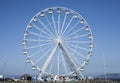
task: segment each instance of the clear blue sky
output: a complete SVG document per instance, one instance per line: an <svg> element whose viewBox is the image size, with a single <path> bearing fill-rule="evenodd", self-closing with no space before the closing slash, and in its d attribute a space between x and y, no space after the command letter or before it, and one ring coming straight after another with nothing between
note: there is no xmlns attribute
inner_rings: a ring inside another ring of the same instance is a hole
<svg viewBox="0 0 120 83"><path fill-rule="evenodd" d="M33 16L41 10L50 7L57 6L61 6L70 8L81 14L87 21L91 27L94 38L94 50L93 48L94 55L90 60L90 64L86 67L84 68L86 69L84 73L87 74L102 74L104 73L103 62L103 56L102 58L103 53L104 53L106 60L107 73L120 73L120 24L120 1L118 0L0 0L0 49L0 74L11 75L15 75L15 74L19 75L24 74L25 70L29 73L34 73L31 69L31 65L29 63L26 68L25 65L25 61L26 59L22 52L23 50L22 44L23 36L24 31L27 24Z"/></svg>

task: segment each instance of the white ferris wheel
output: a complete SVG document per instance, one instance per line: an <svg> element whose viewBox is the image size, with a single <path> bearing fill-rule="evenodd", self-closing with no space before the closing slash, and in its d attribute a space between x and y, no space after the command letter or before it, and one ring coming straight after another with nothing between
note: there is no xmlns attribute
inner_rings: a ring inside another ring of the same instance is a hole
<svg viewBox="0 0 120 83"><path fill-rule="evenodd" d="M93 43L93 39L91 30L88 24L84 18L81 15L74 11L68 8L62 7L50 7L52 8L48 8L41 11L34 16L33 17L28 24L24 33L24 39L22 45L23 43L24 51L24 55L25 55L27 59L27 63L31 63L32 64L32 68L33 70L37 70L39 71L38 78L40 79L41 76L45 74L48 75L57 75L62 76L75 74L80 77L84 78L84 76L82 73L84 70L84 65L88 65L90 57L94 54L92 54Z"/></svg>

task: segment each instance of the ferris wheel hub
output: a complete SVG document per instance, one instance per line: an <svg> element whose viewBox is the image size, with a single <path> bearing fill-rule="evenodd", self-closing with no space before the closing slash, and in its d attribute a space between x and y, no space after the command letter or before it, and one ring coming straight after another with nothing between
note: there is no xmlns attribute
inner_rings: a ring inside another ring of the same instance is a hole
<svg viewBox="0 0 120 83"><path fill-rule="evenodd" d="M58 36L59 37L55 38L55 42L58 46L61 42L62 44L62 39Z"/></svg>

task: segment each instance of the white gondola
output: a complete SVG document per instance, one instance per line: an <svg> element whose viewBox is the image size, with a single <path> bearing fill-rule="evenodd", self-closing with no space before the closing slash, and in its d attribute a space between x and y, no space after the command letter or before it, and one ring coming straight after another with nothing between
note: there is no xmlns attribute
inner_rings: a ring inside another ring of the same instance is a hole
<svg viewBox="0 0 120 83"><path fill-rule="evenodd" d="M22 43L22 45L26 45L26 41L24 40Z"/></svg>
<svg viewBox="0 0 120 83"><path fill-rule="evenodd" d="M28 36L28 32L26 30L24 33L24 36Z"/></svg>
<svg viewBox="0 0 120 83"><path fill-rule="evenodd" d="M28 54L27 50L24 50L23 54L24 52L24 55L26 55Z"/></svg>
<svg viewBox="0 0 120 83"><path fill-rule="evenodd" d="M94 44L90 43L90 48L93 48L93 45Z"/></svg>
<svg viewBox="0 0 120 83"><path fill-rule="evenodd" d="M66 10L66 15L69 15L70 14L70 10Z"/></svg>
<svg viewBox="0 0 120 83"><path fill-rule="evenodd" d="M62 9L61 8L57 8L57 13L60 14Z"/></svg>
<svg viewBox="0 0 120 83"><path fill-rule="evenodd" d="M87 53L91 56L93 56L93 55L92 51L90 51Z"/></svg>
<svg viewBox="0 0 120 83"><path fill-rule="evenodd" d="M84 24L84 19L81 19L80 23L83 24Z"/></svg>
<svg viewBox="0 0 120 83"><path fill-rule="evenodd" d="M88 38L91 39L92 39L92 34L88 34Z"/></svg>
<svg viewBox="0 0 120 83"><path fill-rule="evenodd" d="M54 13L53 12L53 9L49 9L48 12L50 14Z"/></svg>
<svg viewBox="0 0 120 83"><path fill-rule="evenodd" d="M73 17L75 19L79 16L76 14L74 14Z"/></svg>
<svg viewBox="0 0 120 83"><path fill-rule="evenodd" d="M84 70L83 66L82 68L81 66L80 71L83 72Z"/></svg>
<svg viewBox="0 0 120 83"><path fill-rule="evenodd" d="M33 20L34 22L38 22L36 21L38 20L36 16L35 16Z"/></svg>
<svg viewBox="0 0 120 83"><path fill-rule="evenodd" d="M89 27L87 25L85 28L86 31L89 31Z"/></svg>
<svg viewBox="0 0 120 83"><path fill-rule="evenodd" d="M41 17L44 17L45 15L44 11L43 13L42 11L40 14Z"/></svg>
<svg viewBox="0 0 120 83"><path fill-rule="evenodd" d="M88 65L89 64L89 60L87 59L85 59L85 64Z"/></svg>
<svg viewBox="0 0 120 83"><path fill-rule="evenodd" d="M28 28L32 28L32 24L30 23L29 22Z"/></svg>
<svg viewBox="0 0 120 83"><path fill-rule="evenodd" d="M36 70L37 69L35 65L33 65L32 68L32 70Z"/></svg>
<svg viewBox="0 0 120 83"><path fill-rule="evenodd" d="M27 58L26 62L29 63L31 62L30 58Z"/></svg>

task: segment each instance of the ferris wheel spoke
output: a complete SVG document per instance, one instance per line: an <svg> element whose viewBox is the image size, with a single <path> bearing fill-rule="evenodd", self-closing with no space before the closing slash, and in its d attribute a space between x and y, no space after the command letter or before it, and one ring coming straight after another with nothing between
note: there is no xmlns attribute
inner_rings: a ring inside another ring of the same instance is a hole
<svg viewBox="0 0 120 83"><path fill-rule="evenodd" d="M59 53L57 56L57 73L59 76L59 70L60 66L59 57Z"/></svg>
<svg viewBox="0 0 120 83"><path fill-rule="evenodd" d="M41 32L42 33L43 33L49 37L51 37L51 35L37 26L33 24L32 24L34 28L35 28Z"/></svg>
<svg viewBox="0 0 120 83"><path fill-rule="evenodd" d="M79 43L83 44L90 43L90 41L86 41L74 40L65 41L68 43Z"/></svg>
<svg viewBox="0 0 120 83"><path fill-rule="evenodd" d="M39 40L40 39L24 39L28 41L39 42L51 42L53 40L47 40L43 39Z"/></svg>
<svg viewBox="0 0 120 83"><path fill-rule="evenodd" d="M44 59L44 55L45 57L51 49L52 50L53 47L50 48L50 49L46 51L47 52L43 54L35 63L36 65L43 57Z"/></svg>
<svg viewBox="0 0 120 83"><path fill-rule="evenodd" d="M26 48L27 49L31 49L36 48L47 45L51 44L51 42L47 43L45 43L38 45L31 46Z"/></svg>
<svg viewBox="0 0 120 83"><path fill-rule="evenodd" d="M36 55L42 51L40 50L31 55L28 56L31 57L32 57Z"/></svg>
<svg viewBox="0 0 120 83"><path fill-rule="evenodd" d="M57 36L57 31L56 28L57 30L56 26L54 16L52 13L52 20L54 27L55 33Z"/></svg>
<svg viewBox="0 0 120 83"><path fill-rule="evenodd" d="M84 34L80 35L77 35L76 37L76 35L72 37L65 39L67 40L65 41L70 40L83 37L88 36L88 34Z"/></svg>
<svg viewBox="0 0 120 83"><path fill-rule="evenodd" d="M46 39L47 40L52 40L52 38L45 36L40 34L39 37L42 38Z"/></svg>
<svg viewBox="0 0 120 83"><path fill-rule="evenodd" d="M70 55L70 52L67 50L66 53L69 54L68 56L70 61L70 63L68 63L70 70L75 71L77 73L77 67L76 64L74 63L72 56ZM72 66L70 67L70 65ZM72 64L72 65L71 65Z"/></svg>
<svg viewBox="0 0 120 83"><path fill-rule="evenodd" d="M80 66L81 63L76 57L71 55L71 56L78 65Z"/></svg>
<svg viewBox="0 0 120 83"><path fill-rule="evenodd" d="M83 28L80 28L77 30L73 32L66 36L66 38L67 38L79 32L85 28L86 27L81 27Z"/></svg>
<svg viewBox="0 0 120 83"><path fill-rule="evenodd" d="M53 60L50 65L49 73L51 74L53 66Z"/></svg>
<svg viewBox="0 0 120 83"><path fill-rule="evenodd" d="M52 45L49 45L43 48L43 49L36 52L28 56L31 57L32 57L36 55L41 52L42 52L49 47L52 47Z"/></svg>
<svg viewBox="0 0 120 83"><path fill-rule="evenodd" d="M48 29L46 25L38 18L38 22L50 33L46 33L52 35L54 34L49 30L51 29Z"/></svg>
<svg viewBox="0 0 120 83"><path fill-rule="evenodd" d="M69 29L65 34L66 35L67 34L75 28L79 23L79 21Z"/></svg>
<svg viewBox="0 0 120 83"><path fill-rule="evenodd" d="M78 55L84 59L87 57L81 53L77 51L73 48L67 47L71 50L69 51L72 52Z"/></svg>
<svg viewBox="0 0 120 83"><path fill-rule="evenodd" d="M28 32L31 34L39 37L39 34L31 31Z"/></svg>
<svg viewBox="0 0 120 83"><path fill-rule="evenodd" d="M89 51L89 49L82 47L77 46L79 45L73 44L72 43L70 44L69 45L75 48L77 48L85 51Z"/></svg>
<svg viewBox="0 0 120 83"><path fill-rule="evenodd" d="M45 16L46 19L48 23L48 25L49 23L52 30L52 26L47 16ZM54 36L54 32L51 32L53 36Z"/></svg>
<svg viewBox="0 0 120 83"><path fill-rule="evenodd" d="M67 68L65 63L65 59L64 59L63 55L61 55L62 59L62 61L65 71L66 74L67 72Z"/></svg>
<svg viewBox="0 0 120 83"><path fill-rule="evenodd" d="M70 52L74 53L78 55L84 59L85 59L85 55L84 55L81 53L75 50L75 48L71 46L66 47L70 50Z"/></svg>
<svg viewBox="0 0 120 83"><path fill-rule="evenodd" d="M30 31L29 32L30 34L40 37L44 38L48 40L50 40L52 39L48 37L37 33Z"/></svg>
<svg viewBox="0 0 120 83"><path fill-rule="evenodd" d="M73 16L70 20L62 33L63 36L64 34L68 28L71 23L73 19Z"/></svg>
<svg viewBox="0 0 120 83"><path fill-rule="evenodd" d="M65 24L67 15L65 14L64 18L61 29L61 34L63 32L63 28Z"/></svg>
<svg viewBox="0 0 120 83"><path fill-rule="evenodd" d="M60 34L60 14L58 14L58 32L56 33Z"/></svg>
<svg viewBox="0 0 120 83"><path fill-rule="evenodd" d="M40 41L37 39L25 39L28 41Z"/></svg>
<svg viewBox="0 0 120 83"><path fill-rule="evenodd" d="M78 66L81 66L81 62L77 59L75 59L77 58L73 56L74 61L75 61Z"/></svg>

